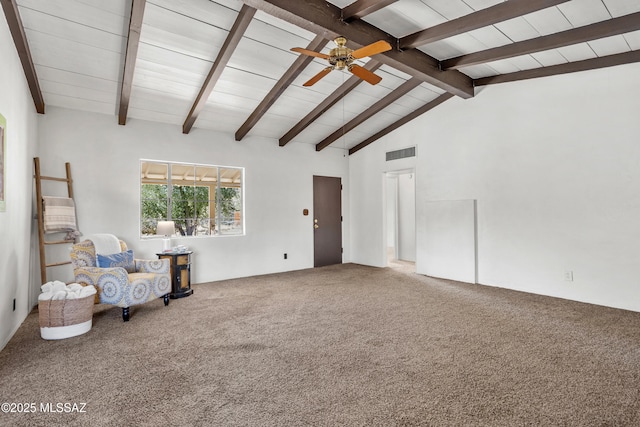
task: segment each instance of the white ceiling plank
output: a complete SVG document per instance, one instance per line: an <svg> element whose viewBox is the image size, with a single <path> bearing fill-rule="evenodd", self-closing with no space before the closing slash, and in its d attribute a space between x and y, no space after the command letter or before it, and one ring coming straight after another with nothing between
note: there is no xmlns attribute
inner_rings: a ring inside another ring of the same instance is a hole
<svg viewBox="0 0 640 427"><path fill-rule="evenodd" d="M235 11L223 8L215 25L183 15L150 4L145 8L145 12L140 40L141 42L165 47L167 49L203 59L213 61L228 35L229 30L225 26L231 27L237 15Z"/></svg>
<svg viewBox="0 0 640 427"><path fill-rule="evenodd" d="M130 105L127 112L128 123L133 119L143 120L148 121L174 125L181 126L184 120L184 116L179 116L179 115L163 113L156 111L136 108L136 107ZM176 128L176 132L180 132L180 130Z"/></svg>
<svg viewBox="0 0 640 427"><path fill-rule="evenodd" d="M561 47L557 49L559 53L563 55L567 60L571 62L584 60L589 59L596 58L597 56L591 47L586 43L581 43L569 46Z"/></svg>
<svg viewBox="0 0 640 427"><path fill-rule="evenodd" d="M383 110L386 113L395 116L395 121L396 121L409 114L422 106L425 102L418 102L413 98L407 97L402 97L401 99L408 98L403 102L396 102L390 105ZM379 121L377 114L375 119L371 119L375 122ZM413 100L413 102L410 101Z"/></svg>
<svg viewBox="0 0 640 427"><path fill-rule="evenodd" d="M111 0L107 1L103 0L76 0L77 2L117 15L125 17L129 11L128 10L129 5L127 0Z"/></svg>
<svg viewBox="0 0 640 427"><path fill-rule="evenodd" d="M93 100L82 99L55 93L48 93L43 91L44 98L45 98L48 106L55 106L84 111L94 112L96 113L113 115L115 118L115 105L110 103L106 103Z"/></svg>
<svg viewBox="0 0 640 427"><path fill-rule="evenodd" d="M627 52L630 50L628 43L622 35L618 35L588 42L589 45L599 57L620 53Z"/></svg>
<svg viewBox="0 0 640 427"><path fill-rule="evenodd" d="M240 110L232 105L226 105L222 103L208 103L200 114L194 125L195 128L212 129L222 132L232 134L243 124L247 116L244 109Z"/></svg>
<svg viewBox="0 0 640 427"><path fill-rule="evenodd" d="M613 17L618 17L632 13L640 11L640 1L636 0L603 0L605 5Z"/></svg>
<svg viewBox="0 0 640 427"><path fill-rule="evenodd" d="M411 78L411 76L399 70L397 70L386 65L383 65L375 72L380 75L384 78L385 73L386 74L390 74L396 77L400 78L404 80L407 80Z"/></svg>
<svg viewBox="0 0 640 427"><path fill-rule="evenodd" d="M35 64L64 70L73 71L82 74L115 81L120 78L121 54L119 53L94 47L74 41L59 39L32 31L29 34L29 43L32 56ZM92 58L88 62L86 58Z"/></svg>
<svg viewBox="0 0 640 427"><path fill-rule="evenodd" d="M165 76L159 73L152 73L150 72L142 73L137 70L133 80L133 86L146 90L155 90L176 97L177 99L181 99L193 101L199 92L200 86L184 84L179 80L175 81L167 80Z"/></svg>
<svg viewBox="0 0 640 427"><path fill-rule="evenodd" d="M491 48L500 46L508 44L512 42L508 37L494 26L492 25L468 32L468 35L474 38L484 46L484 48Z"/></svg>
<svg viewBox="0 0 640 427"><path fill-rule="evenodd" d="M438 41L418 47L417 49L439 60L442 60L459 56L483 49L478 41L465 34L461 34L461 35ZM460 37L464 38L467 37L467 41L463 43L453 43L449 40L458 38ZM476 50L469 47L473 45L479 46Z"/></svg>
<svg viewBox="0 0 640 427"><path fill-rule="evenodd" d="M503 60L499 61L496 61L485 64L481 64L475 67L482 67L483 65L487 67L486 72L488 72L488 75L505 74L520 71L520 69L513 63L508 60Z"/></svg>
<svg viewBox="0 0 640 427"><path fill-rule="evenodd" d="M98 8L76 0L53 0L49 1L35 0L19 0L20 12L22 16L23 9L31 9L60 18L96 29L123 36L126 34L125 29L128 24L128 18L118 13L112 13L102 8Z"/></svg>
<svg viewBox="0 0 640 427"><path fill-rule="evenodd" d="M126 42L125 36L95 29L91 27L37 11L30 9L23 9L21 13L21 17L25 31L30 31L42 34L42 37L53 37L58 39L72 41L107 50L119 53L122 52Z"/></svg>
<svg viewBox="0 0 640 427"><path fill-rule="evenodd" d="M567 30L572 29L572 25L566 17L557 7L552 7L544 9L523 16L524 20L535 29L538 34L542 36L556 33Z"/></svg>
<svg viewBox="0 0 640 427"><path fill-rule="evenodd" d="M515 42L526 40L539 37L540 33L523 17L518 17L495 24L495 27L505 34L508 38Z"/></svg>
<svg viewBox="0 0 640 427"><path fill-rule="evenodd" d="M334 124L325 124L318 120L317 120L312 123L296 136L292 141L297 142L312 144L316 144L336 130L339 125L337 126Z"/></svg>
<svg viewBox="0 0 640 427"><path fill-rule="evenodd" d="M635 32L628 33L624 35L624 37L627 42L632 50L640 50L640 31L633 31Z"/></svg>
<svg viewBox="0 0 640 427"><path fill-rule="evenodd" d="M438 13L443 16L448 20L459 18L471 13L475 11L464 2L460 0L422 0L423 3Z"/></svg>
<svg viewBox="0 0 640 427"><path fill-rule="evenodd" d="M481 64L468 67L464 67L461 71L468 76L473 79L478 79L484 77L493 76L499 74L505 74L501 72L498 72L495 68L488 64ZM516 68L514 71L518 71Z"/></svg>
<svg viewBox="0 0 640 427"><path fill-rule="evenodd" d="M115 105L117 98L117 91L107 92L90 88L52 81L46 79L40 78L40 83L42 91L51 94L55 94L84 100L93 101Z"/></svg>
<svg viewBox="0 0 640 427"><path fill-rule="evenodd" d="M135 85L132 90L130 106L137 109L153 111L160 113L180 115L185 117L188 113L192 103L192 100L178 98L169 94L151 89L143 88Z"/></svg>
<svg viewBox="0 0 640 427"><path fill-rule="evenodd" d="M421 84L421 85L409 92L408 96L413 96L421 100L425 101L433 99L433 98L445 93L445 91L440 88L424 83Z"/></svg>
<svg viewBox="0 0 640 427"><path fill-rule="evenodd" d="M372 14L365 17L364 21L369 23L399 38L445 22L447 20L443 16L427 6L421 0L403 0L392 4Z"/></svg>
<svg viewBox="0 0 640 427"><path fill-rule="evenodd" d="M239 43L234 53L231 57L228 63L229 67L252 72L273 79L275 83L296 59L298 55L288 50L284 50L249 38L243 37ZM255 24L253 22L248 26L250 27Z"/></svg>
<svg viewBox="0 0 640 427"><path fill-rule="evenodd" d="M490 7L504 2L506 0L464 0L465 3L469 6L476 11Z"/></svg>
<svg viewBox="0 0 640 427"><path fill-rule="evenodd" d="M549 50L533 53L530 55L543 66L551 66L561 64L568 62L566 58L556 49Z"/></svg>
<svg viewBox="0 0 640 427"><path fill-rule="evenodd" d="M280 30L288 33L293 36L299 37L304 40L311 41L316 35L311 32L284 21L266 13L258 10L254 16L254 20L260 21L264 23Z"/></svg>
<svg viewBox="0 0 640 427"><path fill-rule="evenodd" d="M283 128L283 133L298 122L302 117L300 113L302 111L313 109L314 105L309 108L309 103L303 102L293 97L285 96L281 96L273 105L258 123L259 123L267 119L267 115L270 114L283 117L278 121L286 121L290 120L290 126Z"/></svg>
<svg viewBox="0 0 640 427"><path fill-rule="evenodd" d="M156 65L159 71L165 69L170 72L173 70L181 70L187 73L202 76L201 81L205 78L211 66L211 62L163 48L145 43L140 43L138 50L138 56L137 61L146 62L148 66Z"/></svg>
<svg viewBox="0 0 640 427"><path fill-rule="evenodd" d="M234 11L236 15L242 6L241 2L234 0L221 1L221 0L212 1L206 0L182 0L178 1L174 0L147 0L147 6L151 5L172 11L179 15L182 15L223 28L231 28L227 21L229 16L233 16Z"/></svg>
<svg viewBox="0 0 640 427"><path fill-rule="evenodd" d="M486 64L497 70L509 69L513 72L537 68L541 66L531 55L523 55L517 57L495 61L490 62Z"/></svg>
<svg viewBox="0 0 640 427"><path fill-rule="evenodd" d="M289 53L292 47L305 47L309 44L310 40L306 38L285 30L276 27L269 23L254 19L245 32L244 37L249 38L261 43ZM323 50L327 50L336 46L333 42L327 40L328 47L324 47ZM295 57L299 56L295 53L291 54Z"/></svg>
<svg viewBox="0 0 640 427"><path fill-rule="evenodd" d="M538 68L542 65L534 59L531 55L517 56L519 57L510 58L506 61L508 61L520 70L526 70L531 69Z"/></svg>
<svg viewBox="0 0 640 427"><path fill-rule="evenodd" d="M354 2L354 0L327 0L327 2L332 4L337 7L342 9Z"/></svg>
<svg viewBox="0 0 640 427"><path fill-rule="evenodd" d="M157 63L138 59L136 65L136 69L134 75L134 85L140 79L144 80L148 79L152 81L156 78L163 80L170 84L183 84L191 88L196 88L200 89L205 77L203 74L193 72L190 70L182 69L161 65Z"/></svg>
<svg viewBox="0 0 640 427"><path fill-rule="evenodd" d="M273 111L270 109L264 116L252 129L250 135L257 135L274 138L278 138L284 134L285 132L296 124L296 120L292 116L280 114L282 111Z"/></svg>
<svg viewBox="0 0 640 427"><path fill-rule="evenodd" d="M563 3L557 6L574 27L579 27L610 19L612 17L601 0L581 0L579 1L571 1Z"/></svg>
<svg viewBox="0 0 640 427"><path fill-rule="evenodd" d="M117 81L103 79L92 76L85 75L72 71L58 69L40 65L36 65L36 69L39 79L74 86L82 87L115 94L119 88L119 85Z"/></svg>

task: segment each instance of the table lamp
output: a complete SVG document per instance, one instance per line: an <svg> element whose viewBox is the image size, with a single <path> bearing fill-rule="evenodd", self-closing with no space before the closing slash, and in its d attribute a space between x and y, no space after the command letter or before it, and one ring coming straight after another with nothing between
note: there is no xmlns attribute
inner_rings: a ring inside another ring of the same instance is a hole
<svg viewBox="0 0 640 427"><path fill-rule="evenodd" d="M157 229L156 234L164 236L163 241L163 251L165 252L171 250L171 237L175 232L175 225L174 221L157 221Z"/></svg>

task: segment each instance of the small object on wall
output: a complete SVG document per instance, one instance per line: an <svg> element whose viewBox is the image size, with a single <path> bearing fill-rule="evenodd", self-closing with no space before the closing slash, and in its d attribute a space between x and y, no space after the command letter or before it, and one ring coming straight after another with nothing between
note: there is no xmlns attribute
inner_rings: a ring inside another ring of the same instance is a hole
<svg viewBox="0 0 640 427"><path fill-rule="evenodd" d="M303 209L303 214L304 216L308 216L309 212L309 210L307 209Z"/></svg>

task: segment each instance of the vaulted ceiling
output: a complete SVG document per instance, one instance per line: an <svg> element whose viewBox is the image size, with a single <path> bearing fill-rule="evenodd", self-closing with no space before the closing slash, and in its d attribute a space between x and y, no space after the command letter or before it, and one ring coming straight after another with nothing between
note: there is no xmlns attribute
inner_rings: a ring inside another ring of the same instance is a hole
<svg viewBox="0 0 640 427"><path fill-rule="evenodd" d="M45 114L45 104L114 115L114 124L126 125L127 120L138 119L175 124L186 134L205 128L231 134L239 141L252 136L275 138L281 146L296 143L314 144L318 151L331 146L355 152L407 122L454 97L469 98L483 95L476 87L587 70L640 61L640 0L339 0L1 0L38 112ZM356 62L383 78L378 85L370 85L345 70L331 72L310 88L302 85L328 65L325 59L296 54L290 50L293 46L326 53L335 46L333 39L341 34L348 39L347 47L354 49L385 39L393 49Z"/></svg>

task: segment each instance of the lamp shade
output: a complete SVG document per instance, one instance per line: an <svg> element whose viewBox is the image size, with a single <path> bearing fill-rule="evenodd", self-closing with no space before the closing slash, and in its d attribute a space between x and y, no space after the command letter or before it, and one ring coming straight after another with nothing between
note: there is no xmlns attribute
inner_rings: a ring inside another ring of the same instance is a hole
<svg viewBox="0 0 640 427"><path fill-rule="evenodd" d="M174 221L158 221L157 226L156 234L158 235L171 236L175 233L175 225Z"/></svg>

